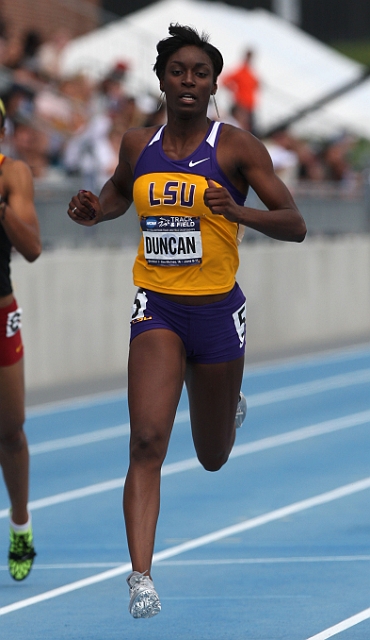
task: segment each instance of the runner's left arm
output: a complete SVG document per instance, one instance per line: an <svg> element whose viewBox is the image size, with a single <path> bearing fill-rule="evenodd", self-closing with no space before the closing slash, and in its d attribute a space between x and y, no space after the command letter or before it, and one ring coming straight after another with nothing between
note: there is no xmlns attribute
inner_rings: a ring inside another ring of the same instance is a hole
<svg viewBox="0 0 370 640"><path fill-rule="evenodd" d="M41 252L41 244L39 224L34 203L34 189L31 171L27 164L19 160L14 160L7 158L6 162L2 166L6 193L1 194L3 200L0 204L0 223L13 246L25 259L31 262L37 259Z"/></svg>

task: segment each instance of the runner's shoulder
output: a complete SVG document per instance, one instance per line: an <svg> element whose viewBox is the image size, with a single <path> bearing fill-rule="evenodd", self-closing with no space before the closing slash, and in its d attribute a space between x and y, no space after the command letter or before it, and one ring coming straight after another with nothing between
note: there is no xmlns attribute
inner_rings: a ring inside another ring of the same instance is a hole
<svg viewBox="0 0 370 640"><path fill-rule="evenodd" d="M124 134L122 139L122 143L126 146L135 145L146 145L155 134L158 130L158 126L150 126L148 127L143 127L131 128L127 130Z"/></svg>
<svg viewBox="0 0 370 640"><path fill-rule="evenodd" d="M265 146L261 141L250 132L230 124L225 123L222 128L220 139L221 152L228 154L233 154L235 159L240 158L245 162L249 163L250 162L254 163L258 161L264 161L268 154Z"/></svg>
<svg viewBox="0 0 370 640"><path fill-rule="evenodd" d="M120 160L129 162L133 167L135 164L140 154L158 129L155 125L150 127L141 127L128 129L123 135L120 150Z"/></svg>

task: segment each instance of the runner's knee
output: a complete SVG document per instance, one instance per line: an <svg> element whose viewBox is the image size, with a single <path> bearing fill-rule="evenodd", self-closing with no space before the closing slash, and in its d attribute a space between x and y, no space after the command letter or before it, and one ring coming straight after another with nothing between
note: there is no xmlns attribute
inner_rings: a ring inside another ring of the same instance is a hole
<svg viewBox="0 0 370 640"><path fill-rule="evenodd" d="M154 430L145 430L131 437L130 451L131 459L132 461L141 462L148 462L150 461L154 463L162 464L166 453L167 445L167 440L159 433Z"/></svg>
<svg viewBox="0 0 370 640"><path fill-rule="evenodd" d="M18 427L20 428L10 430L0 434L0 447L4 450L13 452L17 452L22 450L26 443L22 426Z"/></svg>
<svg viewBox="0 0 370 640"><path fill-rule="evenodd" d="M198 452L197 455L199 461L203 467L206 471L215 472L221 469L221 468L227 461L229 456L229 452L222 452L219 454L210 456L208 452L204 454Z"/></svg>

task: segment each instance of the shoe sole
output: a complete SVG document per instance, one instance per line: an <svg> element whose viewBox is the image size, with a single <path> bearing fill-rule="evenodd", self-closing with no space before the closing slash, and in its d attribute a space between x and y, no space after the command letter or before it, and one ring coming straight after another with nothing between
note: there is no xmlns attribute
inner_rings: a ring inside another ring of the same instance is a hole
<svg viewBox="0 0 370 640"><path fill-rule="evenodd" d="M137 594L132 602L130 602L129 608L130 614L135 618L149 618L153 617L158 614L161 610L161 604L157 594L151 590L145 590Z"/></svg>
<svg viewBox="0 0 370 640"><path fill-rule="evenodd" d="M245 396L242 395L242 396L238 403L238 406L235 418L235 426L237 429L241 427L246 417L247 413L247 404Z"/></svg>

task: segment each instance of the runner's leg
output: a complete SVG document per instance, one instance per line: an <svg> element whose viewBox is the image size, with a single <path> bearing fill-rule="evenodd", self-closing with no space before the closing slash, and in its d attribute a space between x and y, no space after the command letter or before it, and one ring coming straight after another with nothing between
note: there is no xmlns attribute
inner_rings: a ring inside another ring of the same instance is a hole
<svg viewBox="0 0 370 640"><path fill-rule="evenodd" d="M24 412L24 363L23 358L14 364L9 366L0 367L0 462L12 509L12 519L15 524L25 524L28 520L27 508L29 485L29 456L27 442L23 427L25 417Z"/></svg>
<svg viewBox="0 0 370 640"><path fill-rule="evenodd" d="M235 439L235 416L242 379L244 366L244 356L235 360L223 363L208 364L188 363L186 373L186 385L188 393L193 439L198 458L204 468L210 471L216 471L227 461Z"/></svg>
<svg viewBox="0 0 370 640"><path fill-rule="evenodd" d="M134 338L130 346L128 369L128 397L131 429L130 450L130 462L124 489L124 512L128 543L133 570L140 572L150 571L154 546L155 532L159 512L161 467L165 457L177 407L183 387L186 363L185 351L181 339L172 331L165 329L154 329L142 333Z"/></svg>

